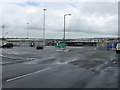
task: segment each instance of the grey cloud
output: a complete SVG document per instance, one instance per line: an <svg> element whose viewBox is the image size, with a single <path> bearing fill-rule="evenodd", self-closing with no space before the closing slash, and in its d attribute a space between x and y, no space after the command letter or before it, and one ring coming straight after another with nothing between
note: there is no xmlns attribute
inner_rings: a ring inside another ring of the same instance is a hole
<svg viewBox="0 0 120 90"><path fill-rule="evenodd" d="M30 34L31 37L42 37L43 23L43 10L42 12L43 7L46 7L46 38L62 38L63 36L63 15L67 13L71 13L72 15L66 17L66 34L68 38L79 38L82 36L79 34L84 33L82 37L86 37L91 35L95 36L99 34L100 35L110 35L112 36L117 35L118 31L118 21L117 14L118 16L117 7L117 3L110 2L98 3L93 2L91 3L58 3L58 6L57 3L38 3L37 6L31 6L27 5L26 7L23 7L17 4L12 4L12 7L10 3L6 4L3 4L3 11L1 15L3 15L3 24L6 26L5 31L10 33L7 35L10 37L26 37L27 22L29 22L29 26ZM74 36L73 34L74 32Z"/></svg>

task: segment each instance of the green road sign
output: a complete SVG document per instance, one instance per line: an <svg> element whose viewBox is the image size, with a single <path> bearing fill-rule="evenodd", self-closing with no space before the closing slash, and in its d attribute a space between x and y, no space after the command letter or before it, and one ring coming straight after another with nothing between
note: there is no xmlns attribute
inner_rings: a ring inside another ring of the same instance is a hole
<svg viewBox="0 0 120 90"><path fill-rule="evenodd" d="M62 42L58 43L57 42L57 46L56 44L55 47L62 48L66 48L66 43Z"/></svg>

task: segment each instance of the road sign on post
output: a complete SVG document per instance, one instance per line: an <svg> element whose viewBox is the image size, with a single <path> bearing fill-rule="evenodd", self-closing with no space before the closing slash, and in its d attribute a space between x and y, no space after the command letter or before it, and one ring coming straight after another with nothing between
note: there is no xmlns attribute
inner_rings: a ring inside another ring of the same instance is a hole
<svg viewBox="0 0 120 90"><path fill-rule="evenodd" d="M60 42L59 44L58 42L56 46L55 44L55 47L62 48L66 48L66 43L64 42Z"/></svg>

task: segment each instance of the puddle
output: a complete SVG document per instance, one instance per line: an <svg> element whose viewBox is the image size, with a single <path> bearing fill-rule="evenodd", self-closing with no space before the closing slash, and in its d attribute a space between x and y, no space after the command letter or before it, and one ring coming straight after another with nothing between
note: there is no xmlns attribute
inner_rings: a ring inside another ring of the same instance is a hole
<svg viewBox="0 0 120 90"><path fill-rule="evenodd" d="M23 62L23 64L47 64L52 63L57 59L54 57L50 57L48 58L38 59L30 60L32 61Z"/></svg>
<svg viewBox="0 0 120 90"><path fill-rule="evenodd" d="M63 62L58 62L55 64L66 64Z"/></svg>
<svg viewBox="0 0 120 90"><path fill-rule="evenodd" d="M78 60L78 58L77 58L64 62L56 62L56 64L67 64L74 61Z"/></svg>
<svg viewBox="0 0 120 90"><path fill-rule="evenodd" d="M34 59L34 60L23 62L23 64L36 64L41 60L37 59Z"/></svg>
<svg viewBox="0 0 120 90"><path fill-rule="evenodd" d="M20 53L15 53L15 55L18 55Z"/></svg>
<svg viewBox="0 0 120 90"><path fill-rule="evenodd" d="M0 62L0 65L9 64L11 62Z"/></svg>
<svg viewBox="0 0 120 90"><path fill-rule="evenodd" d="M95 67L101 64L103 64L103 61L97 61L85 60L77 60L75 61L69 62L69 64L76 65L82 68L86 68L87 69Z"/></svg>
<svg viewBox="0 0 120 90"><path fill-rule="evenodd" d="M27 52L22 52L24 54Z"/></svg>
<svg viewBox="0 0 120 90"><path fill-rule="evenodd" d="M40 64L47 64L52 63L57 60L56 59L55 57L52 57L46 60L41 61Z"/></svg>

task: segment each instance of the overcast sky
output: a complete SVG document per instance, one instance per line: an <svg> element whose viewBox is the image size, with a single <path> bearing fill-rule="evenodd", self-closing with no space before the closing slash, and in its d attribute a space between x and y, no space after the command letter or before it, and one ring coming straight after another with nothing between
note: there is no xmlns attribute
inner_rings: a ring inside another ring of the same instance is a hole
<svg viewBox="0 0 120 90"><path fill-rule="evenodd" d="M43 17L44 13L43 12L43 8L45 8L47 9L45 13L46 15L46 38L63 38L63 29L64 31L63 22L63 16L66 14L70 13L72 15L70 16L66 16L66 38L79 38L98 37L110 37L117 36L118 34L118 3L116 2L76 2L78 3L72 2L29 2L25 1L27 2L2 2L0 3L1 9L0 11L1 19L0 21L2 21L0 26L4 25L5 27L4 29L7 34L6 37L27 37L27 22L29 22L29 37L32 38L41 38L44 36L42 35L43 29ZM2 28L0 28L1 30L2 32Z"/></svg>

